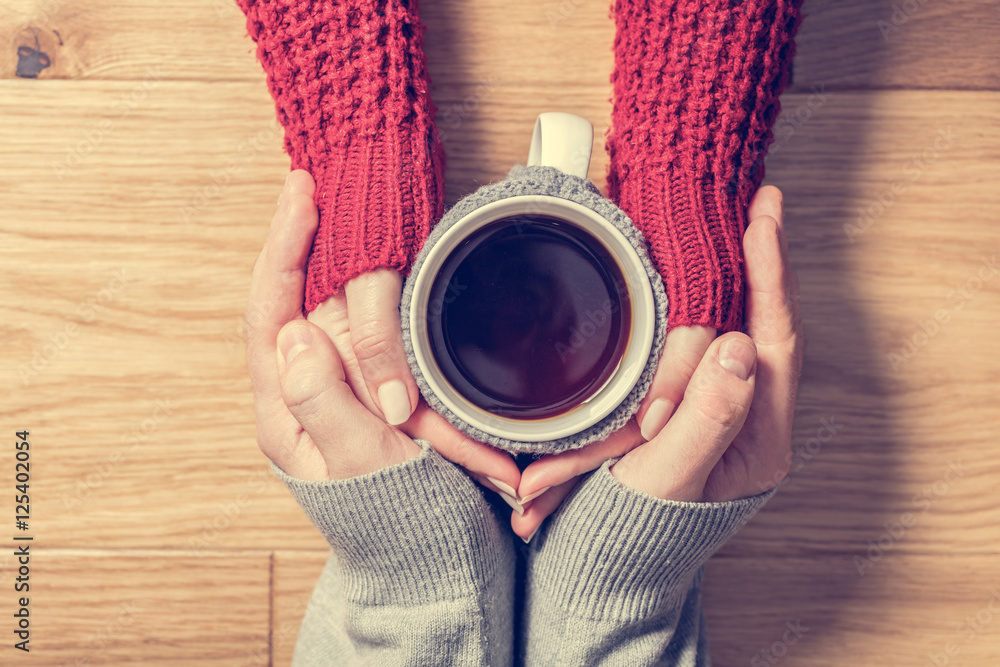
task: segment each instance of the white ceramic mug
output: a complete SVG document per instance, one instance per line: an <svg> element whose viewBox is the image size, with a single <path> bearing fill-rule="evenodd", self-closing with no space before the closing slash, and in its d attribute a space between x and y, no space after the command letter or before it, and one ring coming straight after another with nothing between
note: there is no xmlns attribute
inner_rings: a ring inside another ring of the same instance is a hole
<svg viewBox="0 0 1000 667"><path fill-rule="evenodd" d="M571 436L592 426L607 416L626 399L643 373L652 349L656 314L650 277L632 242L614 225L596 211L573 201L549 195L528 194L501 199L475 209L450 226L429 248L415 279L408 312L412 351L421 373L435 396L462 421L488 434L509 440L538 443ZM432 303L431 289L439 272L451 254L473 233L496 221L518 215L540 215L571 224L597 240L614 260L627 288L630 323L627 343L617 366L605 383L572 408L560 414L544 418L520 419L488 411L461 394L447 379L435 357L428 330L428 318L440 316L441 304ZM528 166L553 167L586 180L593 143L593 127L587 120L568 113L544 113L537 118L529 151Z"/></svg>

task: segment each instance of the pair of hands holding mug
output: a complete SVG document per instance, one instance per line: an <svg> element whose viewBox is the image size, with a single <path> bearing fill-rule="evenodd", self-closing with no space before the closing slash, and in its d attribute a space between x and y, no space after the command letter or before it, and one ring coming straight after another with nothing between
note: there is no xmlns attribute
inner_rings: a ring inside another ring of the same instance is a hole
<svg viewBox="0 0 1000 667"><path fill-rule="evenodd" d="M484 486L502 494L515 509L510 522L515 533L527 540L572 490L581 475L599 467L607 459L621 457L610 471L622 484L664 499L683 501L724 501L755 495L776 485L788 470L791 458L791 431L803 344L795 278L788 262L780 192L770 185L758 190L750 204L744 241L747 335L735 331L717 337L714 328L677 326L669 332L653 384L635 419L603 441L575 450L539 458L521 472L509 454L466 437L421 401L403 351L399 311L402 278L392 270L378 270L357 277L306 317L302 316L306 262L318 223L313 178L301 169L288 175L266 242L253 267L247 314L247 354L254 395L258 443L263 453L289 475L308 480L344 479L373 472L416 456L421 450L412 438L427 439L442 456L459 465Z"/></svg>

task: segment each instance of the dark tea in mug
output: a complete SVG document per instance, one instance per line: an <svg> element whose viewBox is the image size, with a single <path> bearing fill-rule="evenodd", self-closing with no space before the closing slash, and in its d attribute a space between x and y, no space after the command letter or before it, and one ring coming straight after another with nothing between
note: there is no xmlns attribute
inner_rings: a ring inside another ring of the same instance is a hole
<svg viewBox="0 0 1000 667"><path fill-rule="evenodd" d="M534 420L563 415L592 397L609 381L621 362L629 341L632 315L628 289L620 267L601 241L571 222L550 216L527 214L502 218L485 225L465 238L444 261L430 290L427 313L427 327L431 351L442 374L454 390L482 409L502 417Z"/></svg>

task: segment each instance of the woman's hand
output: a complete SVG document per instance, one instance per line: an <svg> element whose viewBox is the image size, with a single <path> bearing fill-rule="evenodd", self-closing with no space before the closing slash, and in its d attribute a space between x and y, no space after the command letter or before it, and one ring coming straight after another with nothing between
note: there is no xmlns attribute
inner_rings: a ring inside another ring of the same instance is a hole
<svg viewBox="0 0 1000 667"><path fill-rule="evenodd" d="M801 323L797 306L797 284L788 262L780 192L770 185L757 192L747 212L751 222L743 239L747 284L746 317L748 336L733 332L709 341L695 363L689 357L706 341L699 332L689 331L671 359L669 343L660 364L678 364L668 379L655 383L646 405L664 397L677 407L671 418L649 438L644 438L634 421L606 440L581 449L540 459L523 471L520 490L522 496L537 496L523 516L512 516L512 526L519 535L529 539L547 515L555 510L576 484L578 476L598 467L606 459L623 456L610 470L624 484L665 499L701 501L729 500L756 494L773 487L788 470L794 405L802 356ZM682 399L675 398L679 381L683 380ZM643 425L652 418L648 407ZM537 491L546 487L551 487L539 496Z"/></svg>
<svg viewBox="0 0 1000 667"><path fill-rule="evenodd" d="M564 497L572 490L579 476L597 468L606 460L621 456L659 433L678 405L695 370L716 335L716 329L702 326L681 326L668 331L660 360L649 391L641 403L635 417L622 428L604 440L585 447L557 454L545 456L530 464L522 473L518 499L524 508L533 502L535 509L527 515L528 519L515 520L515 526L521 524L528 533L516 530L522 537L532 534L544 518L558 507Z"/></svg>
<svg viewBox="0 0 1000 667"><path fill-rule="evenodd" d="M309 173L299 170L289 174L264 247L254 265L247 311L247 340L248 362L254 392L258 443L265 454L289 475L310 480L342 479L372 472L416 456L421 449L411 438L426 438L443 457L461 466L488 487L502 492L503 484L516 489L521 476L510 455L465 437L421 402L403 352L398 310L402 280L394 271L375 271L349 282L343 293L333 296L306 317L302 316L306 262L319 219L313 197L315 185Z"/></svg>

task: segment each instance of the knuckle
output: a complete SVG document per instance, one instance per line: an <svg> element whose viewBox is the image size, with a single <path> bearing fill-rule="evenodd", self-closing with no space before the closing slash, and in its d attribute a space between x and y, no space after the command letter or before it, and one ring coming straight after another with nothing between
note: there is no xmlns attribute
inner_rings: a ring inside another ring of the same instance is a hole
<svg viewBox="0 0 1000 667"><path fill-rule="evenodd" d="M292 460L303 447L308 436L302 427L296 423L292 428L275 428L271 419L259 414L256 427L257 443L260 450L268 459L281 466Z"/></svg>
<svg viewBox="0 0 1000 667"><path fill-rule="evenodd" d="M669 356L662 364L664 373L657 375L658 382L655 387L656 394L671 399L676 405L682 398L688 384L693 376L700 362L700 358L695 351L685 349Z"/></svg>
<svg viewBox="0 0 1000 667"><path fill-rule="evenodd" d="M267 458L280 466L282 462L290 460L296 449L296 444L284 441L280 442L270 442L258 437L258 446L260 450Z"/></svg>
<svg viewBox="0 0 1000 667"><path fill-rule="evenodd" d="M245 340L249 340L266 325L273 324L275 317L275 313L278 309L279 304L272 298L256 298L251 296L244 311L242 320L243 334Z"/></svg>
<svg viewBox="0 0 1000 667"><path fill-rule="evenodd" d="M314 414L319 408L322 398L329 388L329 382L326 374L316 367L308 366L308 367L296 369L286 374L281 383L282 397L287 407L292 414L298 416Z"/></svg>
<svg viewBox="0 0 1000 667"><path fill-rule="evenodd" d="M465 468L473 468L478 457L479 452L475 442L469 437L462 435L458 435L454 438L452 451L450 453L452 462Z"/></svg>
<svg viewBox="0 0 1000 667"><path fill-rule="evenodd" d="M680 375L688 381L694 374L703 357L704 349L696 347L686 346L678 352L671 360L671 367L676 370L676 374Z"/></svg>
<svg viewBox="0 0 1000 667"><path fill-rule="evenodd" d="M792 457L790 451L787 456L781 457L778 461L774 463L773 468L775 472L774 475L778 482L785 478L789 473L791 469Z"/></svg>
<svg viewBox="0 0 1000 667"><path fill-rule="evenodd" d="M391 328L383 323L376 321L371 321L363 324L356 329L352 330L352 343L357 360L361 363L370 362L374 360L385 358L392 354L394 347L394 338Z"/></svg>
<svg viewBox="0 0 1000 667"><path fill-rule="evenodd" d="M728 432L738 427L746 417L746 407L743 402L719 392L705 392L698 396L694 405L697 414L702 425L716 432Z"/></svg>

